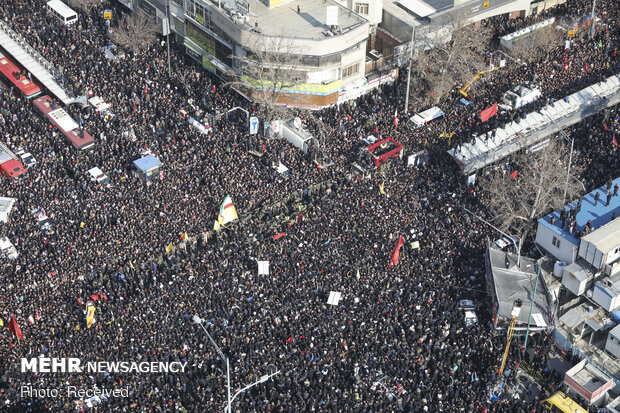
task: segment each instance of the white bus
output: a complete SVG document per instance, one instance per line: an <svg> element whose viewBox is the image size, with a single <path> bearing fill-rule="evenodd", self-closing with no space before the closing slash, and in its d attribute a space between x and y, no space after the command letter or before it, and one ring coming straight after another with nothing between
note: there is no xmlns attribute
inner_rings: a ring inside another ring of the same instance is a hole
<svg viewBox="0 0 620 413"><path fill-rule="evenodd" d="M58 18L66 25L70 25L74 23L79 19L77 13L60 0L51 0L47 2L47 6L48 10Z"/></svg>

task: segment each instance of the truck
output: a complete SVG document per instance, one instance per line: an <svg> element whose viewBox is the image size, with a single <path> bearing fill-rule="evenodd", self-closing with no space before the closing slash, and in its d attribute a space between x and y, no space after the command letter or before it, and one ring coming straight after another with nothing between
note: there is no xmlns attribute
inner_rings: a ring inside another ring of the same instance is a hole
<svg viewBox="0 0 620 413"><path fill-rule="evenodd" d="M9 149L7 145L1 142L0 143L0 173L14 183L20 182L27 177L27 169L21 162L19 157Z"/></svg>
<svg viewBox="0 0 620 413"><path fill-rule="evenodd" d="M536 86L528 82L517 86L512 90L505 92L502 98L501 102L498 106L505 110L515 110L537 100L541 95L540 89Z"/></svg>

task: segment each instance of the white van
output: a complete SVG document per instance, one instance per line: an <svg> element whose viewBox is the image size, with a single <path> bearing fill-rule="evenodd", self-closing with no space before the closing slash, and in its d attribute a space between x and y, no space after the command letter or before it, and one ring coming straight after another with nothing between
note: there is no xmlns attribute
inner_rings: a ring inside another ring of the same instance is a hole
<svg viewBox="0 0 620 413"><path fill-rule="evenodd" d="M435 106L431 108L417 114L412 117L408 120L407 125L411 128L415 129L425 125L433 120L444 116L444 112L440 108Z"/></svg>
<svg viewBox="0 0 620 413"><path fill-rule="evenodd" d="M92 180L103 186L108 186L110 185L110 181L108 177L104 174L102 170L97 167L95 167L89 170L88 171L88 172Z"/></svg>
<svg viewBox="0 0 620 413"><path fill-rule="evenodd" d="M51 0L47 2L47 7L50 12L55 16L61 20L65 25L70 25L78 21L78 17L77 13L64 3L60 0Z"/></svg>

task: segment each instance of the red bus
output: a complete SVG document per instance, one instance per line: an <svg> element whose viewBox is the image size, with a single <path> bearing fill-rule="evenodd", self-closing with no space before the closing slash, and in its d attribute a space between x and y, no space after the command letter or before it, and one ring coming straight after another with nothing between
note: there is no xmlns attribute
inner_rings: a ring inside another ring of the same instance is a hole
<svg viewBox="0 0 620 413"><path fill-rule="evenodd" d="M37 83L30 80L15 62L14 62L7 56L0 52L0 72L3 78L15 86L25 98L30 99L35 97L41 94L43 90Z"/></svg>
<svg viewBox="0 0 620 413"><path fill-rule="evenodd" d="M75 148L84 150L91 149L94 145L94 138L85 130L78 125L64 109L56 104L49 96L45 95L34 100L34 105L39 113L60 130L62 133Z"/></svg>

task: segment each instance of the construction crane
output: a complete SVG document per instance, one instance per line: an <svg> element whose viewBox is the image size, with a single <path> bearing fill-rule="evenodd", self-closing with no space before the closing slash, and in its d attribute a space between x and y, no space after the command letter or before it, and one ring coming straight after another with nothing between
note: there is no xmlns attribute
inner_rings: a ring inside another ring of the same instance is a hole
<svg viewBox="0 0 620 413"><path fill-rule="evenodd" d="M516 300L513 304L513 309L511 313L512 318L509 327L507 334L507 341L505 350L500 369L497 372L500 377L503 374L513 335L515 326L517 322L517 319L520 313L522 302L521 300Z"/></svg>
<svg viewBox="0 0 620 413"><path fill-rule="evenodd" d="M474 76L470 82L469 82L461 89L459 91L464 97L468 97L468 93L467 93L472 84L482 75L495 70L499 69L499 67L495 67L487 70L481 71L480 71Z"/></svg>
<svg viewBox="0 0 620 413"><path fill-rule="evenodd" d="M501 366L497 371L498 378L496 383L491 387L490 394L490 401L497 401L501 395L505 382L503 375L512 339L515 325L517 324L517 320L520 314L522 304L522 300L516 300L513 304L513 308L511 314L511 319L507 333L507 341L502 361Z"/></svg>

